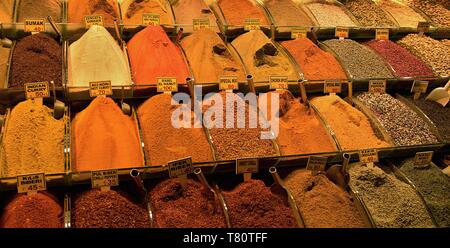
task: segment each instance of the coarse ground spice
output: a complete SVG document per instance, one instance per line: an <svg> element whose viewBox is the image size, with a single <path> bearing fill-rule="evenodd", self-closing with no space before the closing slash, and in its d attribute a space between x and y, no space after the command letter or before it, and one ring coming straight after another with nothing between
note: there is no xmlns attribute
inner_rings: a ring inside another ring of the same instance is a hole
<svg viewBox="0 0 450 248"><path fill-rule="evenodd" d="M143 167L143 158L136 124L133 118L124 114L119 107L111 98L103 97L97 97L91 102L87 108L77 114L72 122L72 170L77 171L99 170L106 169L138 167Z"/></svg>
<svg viewBox="0 0 450 248"><path fill-rule="evenodd" d="M414 166L414 159L407 159L399 164L400 170L409 178L419 191L421 193L435 220L440 227L450 227L450 178L441 171L437 166L432 163L425 167L419 167Z"/></svg>
<svg viewBox="0 0 450 248"><path fill-rule="evenodd" d="M12 18L13 14L14 1L12 0L2 0L0 3L0 22L5 23L11 23L13 22Z"/></svg>
<svg viewBox="0 0 450 248"><path fill-rule="evenodd" d="M176 21L178 24L193 25L193 19L209 19L210 25L216 25L216 19L213 13L206 4L204 0L171 0L173 9L175 14Z"/></svg>
<svg viewBox="0 0 450 248"><path fill-rule="evenodd" d="M281 42L281 45L285 47L297 62L306 80L320 80L343 79L348 79L340 64L333 55L327 52L322 50L317 46L313 42L306 38L298 38L298 39L286 41Z"/></svg>
<svg viewBox="0 0 450 248"><path fill-rule="evenodd" d="M62 47L54 38L42 33L38 34L30 35L23 38L17 42L13 51L10 72L9 87L22 87L26 83L46 81L54 81L56 86L62 86Z"/></svg>
<svg viewBox="0 0 450 248"><path fill-rule="evenodd" d="M152 26L150 25L138 33L129 41L127 45L131 66L133 79L135 84L155 84L158 77L175 77L178 83L185 83L188 76L189 78L189 71L182 54L180 50L169 38L161 26Z"/></svg>
<svg viewBox="0 0 450 248"><path fill-rule="evenodd" d="M353 200L349 194L330 181L323 173L315 176L311 175L311 171L303 170L295 170L285 180L285 184L292 194L298 206L304 220L306 228L344 228L367 227L365 223L361 212L358 211Z"/></svg>
<svg viewBox="0 0 450 248"><path fill-rule="evenodd" d="M0 220L0 227L3 228L63 228L63 209L55 197L47 193L39 193L41 192L32 195L22 194L16 194L5 207Z"/></svg>
<svg viewBox="0 0 450 248"><path fill-rule="evenodd" d="M19 2L17 11L18 15L18 22L24 22L25 19L30 18L46 18L47 16L51 16L55 22L62 22L62 0L18 0Z"/></svg>
<svg viewBox="0 0 450 248"><path fill-rule="evenodd" d="M388 94L375 94L365 92L357 95L357 99L361 101L365 105L375 114L381 124L393 140L397 146L402 146L419 145L437 143L438 141L435 135L430 130L428 125L419 115L409 108L403 103Z"/></svg>
<svg viewBox="0 0 450 248"><path fill-rule="evenodd" d="M152 97L142 104L138 109L138 114L149 161L150 165L164 165L171 161L181 159L192 156L193 162L205 162L214 160L211 149L206 136L202 128L194 128L194 113L190 112L191 116L185 124L182 119L172 121L172 116L175 111L181 108L180 104L171 105L172 97L170 94L159 94ZM180 128L173 127L174 124L180 126ZM182 127L185 125L193 125L188 127Z"/></svg>
<svg viewBox="0 0 450 248"><path fill-rule="evenodd" d="M144 13L151 13L160 15L160 24L173 24L172 14L170 8L165 0L123 0L121 3L122 16L124 24L142 24L142 17Z"/></svg>
<svg viewBox="0 0 450 248"><path fill-rule="evenodd" d="M417 8L424 12L427 15L431 18L431 20L440 26L450 27L450 10L445 8L443 5L434 1L424 0L407 0L408 4ZM448 7L448 2L447 5Z"/></svg>
<svg viewBox="0 0 450 248"><path fill-rule="evenodd" d="M404 47L421 59L424 62L432 68L435 74L440 76L445 77L450 75L450 47L447 46L438 41L426 36L420 36L416 34L409 34L403 38L396 43Z"/></svg>
<svg viewBox="0 0 450 248"><path fill-rule="evenodd" d="M167 179L157 185L151 190L150 195L154 217L154 221L155 227L164 228L226 228L225 217L220 202L215 200L213 193L204 187L201 183L188 179L186 187L184 189L178 179Z"/></svg>
<svg viewBox="0 0 450 248"><path fill-rule="evenodd" d="M232 44L236 49L240 55L249 73L252 75L255 82L265 82L269 81L269 76L273 75L278 76L282 75L288 77L288 80L297 80L299 76L290 60L280 51L276 47L270 39L260 30L256 30L242 34L233 41Z"/></svg>
<svg viewBox="0 0 450 248"><path fill-rule="evenodd" d="M422 16L411 8L404 4L395 0L374 0L374 2L384 10L390 13L396 20L400 27L417 28L418 23L426 20Z"/></svg>
<svg viewBox="0 0 450 248"><path fill-rule="evenodd" d="M244 100L234 93L228 93L222 92L209 99L205 99L203 103L204 111L208 110L212 116L210 117L211 121L223 124L221 128L214 127L209 130L211 137L216 149L216 155L219 160L234 160L238 158L276 156L276 151L271 140L267 139L261 139L262 132L267 132L268 130L261 128L259 124L256 128L250 128L249 123L249 111L256 111L255 109L250 107ZM238 128L237 113L238 104L243 107L245 103L245 128ZM226 119L226 108L230 109L234 109L234 117L233 121ZM220 113L222 110L222 123L220 119L215 113ZM211 125L208 120L204 119L205 126ZM231 124L233 128L227 128L227 124Z"/></svg>
<svg viewBox="0 0 450 248"><path fill-rule="evenodd" d="M117 3L115 0L69 0L68 3L68 15L67 13L69 23L84 23L84 17L90 15L102 15L104 24L113 24L114 19L118 19L119 17Z"/></svg>
<svg viewBox="0 0 450 248"><path fill-rule="evenodd" d="M325 46L326 45L334 51L340 60L345 69L355 78L393 78L392 74L383 61L375 52L364 46L360 44L355 41L348 39L341 40L337 39L332 39L324 42Z"/></svg>
<svg viewBox="0 0 450 248"><path fill-rule="evenodd" d="M268 100L270 97L278 95L280 107L279 114L279 131L277 139L280 149L281 154L283 155L306 154L337 151L331 136L327 132L323 124L322 124L313 110L302 104L288 91L282 91L275 95L274 92L270 92L266 95ZM270 113L270 99L267 103L268 107L267 112ZM275 117L270 116L269 120Z"/></svg>
<svg viewBox="0 0 450 248"><path fill-rule="evenodd" d="M367 116L360 111L349 104L338 96L329 95L329 96L316 97L311 100L311 104L315 106L334 132L343 150L357 150L371 148L379 148L392 146L389 143L378 138Z"/></svg>
<svg viewBox="0 0 450 248"><path fill-rule="evenodd" d="M351 12L362 26L367 27L395 27L396 25L386 13L380 8L371 0L341 0L345 7L351 11Z"/></svg>
<svg viewBox="0 0 450 248"><path fill-rule="evenodd" d="M447 107L442 107L442 105L433 101L426 101L424 96L423 96L417 100L410 99L410 101L420 108L427 116L434 123L443 139L450 143L450 105L445 106Z"/></svg>
<svg viewBox="0 0 450 248"><path fill-rule="evenodd" d="M386 171L377 166L356 163L351 165L350 172L350 185L354 190L359 192L373 219L377 227L388 228L425 228L434 227L433 222L422 200L412 187L408 184L398 179L392 172Z"/></svg>
<svg viewBox="0 0 450 248"><path fill-rule="evenodd" d="M312 13L315 17L318 22L319 26L324 27L331 27L340 26L349 27L353 27L358 26L352 20L349 16L341 7L331 4L324 2L319 2L315 3L310 3L305 5Z"/></svg>
<svg viewBox="0 0 450 248"><path fill-rule="evenodd" d="M111 81L111 85L131 85L131 75L126 55L117 42L105 28L101 26L93 25L82 37L70 45L68 57L68 78L70 86L83 87L89 87L89 82L106 81Z"/></svg>
<svg viewBox="0 0 450 248"><path fill-rule="evenodd" d="M370 42L364 43L377 52L394 70L394 74L398 77L433 77L434 75L432 69L414 55L404 48L393 42L389 40L371 40Z"/></svg>
<svg viewBox="0 0 450 248"><path fill-rule="evenodd" d="M27 174L40 173L44 172L48 174L64 172L64 140L65 118L58 120L54 119L52 110L45 106L37 100L27 100L20 103L12 109L9 117L2 144L2 160L1 177L12 177L23 174Z"/></svg>
<svg viewBox="0 0 450 248"><path fill-rule="evenodd" d="M150 227L149 211L141 204L135 203L126 193L113 190L102 191L97 189L91 189L83 192L75 197L72 204L72 225L76 228L146 228Z"/></svg>
<svg viewBox="0 0 450 248"><path fill-rule="evenodd" d="M6 84L7 78L8 69L10 50L12 49L3 47L0 46L0 87L2 88L6 88Z"/></svg>
<svg viewBox="0 0 450 248"><path fill-rule="evenodd" d="M291 0L265 0L264 3L268 9L271 15L274 19L276 27L277 26L314 26L313 22L303 10L296 4Z"/></svg>
<svg viewBox="0 0 450 248"><path fill-rule="evenodd" d="M220 76L237 76L239 81L245 81L245 71L240 60L232 55L219 35L212 30L208 29L201 29L182 39L181 45L186 54L189 63L194 75L195 83L205 83L218 82Z"/></svg>
<svg viewBox="0 0 450 248"><path fill-rule="evenodd" d="M298 226L289 206L283 200L280 196L273 194L270 190L270 188L265 186L264 182L257 180L251 180L240 184L236 188L231 191L223 193L228 209L231 225L235 228L293 228Z"/></svg>
<svg viewBox="0 0 450 248"><path fill-rule="evenodd" d="M266 17L262 8L258 6L254 0L218 0L217 2L220 7L228 25L243 26L245 22L245 19L260 19L260 25L269 25L269 22Z"/></svg>
<svg viewBox="0 0 450 248"><path fill-rule="evenodd" d="M442 42L441 43L449 47L450 47L450 40L448 39L444 39L440 41Z"/></svg>

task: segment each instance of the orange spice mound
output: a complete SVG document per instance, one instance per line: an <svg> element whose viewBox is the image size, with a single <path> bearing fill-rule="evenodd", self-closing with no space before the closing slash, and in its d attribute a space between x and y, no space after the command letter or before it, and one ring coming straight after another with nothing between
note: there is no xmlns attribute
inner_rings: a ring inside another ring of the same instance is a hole
<svg viewBox="0 0 450 248"><path fill-rule="evenodd" d="M184 60L180 50L169 38L161 26L148 26L148 27L136 34L128 43L128 52L130 57L133 79L136 84L155 84L158 77L176 77L178 83L185 83L189 73L188 68Z"/></svg>
<svg viewBox="0 0 450 248"><path fill-rule="evenodd" d="M307 80L322 80L343 79L347 79L346 75L342 68L342 67L333 55L327 52L322 50L317 46L313 42L306 38L298 38L298 39L281 42L281 45L286 48L296 61L299 65L302 72Z"/></svg>
<svg viewBox="0 0 450 248"><path fill-rule="evenodd" d="M84 23L84 17L88 15L102 15L104 23L112 24L114 20L119 18L117 4L115 0L79 0L75 1L73 0L68 3L68 19L69 23Z"/></svg>
<svg viewBox="0 0 450 248"><path fill-rule="evenodd" d="M139 167L143 166L143 158L136 124L132 118L124 114L116 103L111 98L101 97L96 97L86 109L76 115L72 123L72 170L77 171L98 170L107 169L122 168Z"/></svg>
<svg viewBox="0 0 450 248"><path fill-rule="evenodd" d="M231 25L242 26L244 25L245 19L252 18L258 18L261 25L268 25L268 21L262 9L258 6L256 4L253 0L219 0L218 3L225 17L227 24Z"/></svg>

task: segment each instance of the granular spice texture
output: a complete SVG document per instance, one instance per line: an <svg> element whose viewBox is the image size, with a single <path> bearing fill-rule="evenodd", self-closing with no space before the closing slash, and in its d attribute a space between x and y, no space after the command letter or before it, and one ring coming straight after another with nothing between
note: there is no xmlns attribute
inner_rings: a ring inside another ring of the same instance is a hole
<svg viewBox="0 0 450 248"><path fill-rule="evenodd" d="M40 32L39 34L29 35L18 41L13 51L12 58L12 62L10 70L9 87L22 87L26 83L48 81L54 81L56 86L62 86L62 47L54 38Z"/></svg>
<svg viewBox="0 0 450 248"><path fill-rule="evenodd" d="M193 19L209 19L210 24L211 26L216 25L216 19L213 13L206 4L204 0L178 0L174 1L170 1L175 3L171 4L175 14L176 21L178 24L191 25L193 24ZM184 28L189 28L185 26Z"/></svg>
<svg viewBox="0 0 450 248"><path fill-rule="evenodd" d="M384 10L390 13L396 20L400 27L417 28L418 23L426 20L422 16L411 8L404 4L395 0L375 0L376 4L380 6Z"/></svg>
<svg viewBox="0 0 450 248"><path fill-rule="evenodd" d="M292 194L298 205L304 221L307 228L344 228L367 227L361 213L356 207L351 196L328 179L323 173L315 176L311 175L311 171L303 170L296 170L290 174L285 180L285 184Z"/></svg>
<svg viewBox="0 0 450 248"><path fill-rule="evenodd" d="M111 98L103 97L96 97L87 108L77 114L72 122L72 169L75 171L83 171L107 169L122 168L139 167L143 167L143 160L140 142L136 124L133 118L124 114L117 104Z"/></svg>
<svg viewBox="0 0 450 248"><path fill-rule="evenodd" d="M216 155L219 160L233 160L238 158L253 157L264 157L277 155L271 139L261 139L261 132L267 131L259 126L255 128L249 128L249 111L257 111L252 108L239 96L233 93L228 93L222 92L211 99L204 99L211 103L204 102L206 114L213 114L211 120L222 124L221 128L215 127L210 129L209 131L216 149ZM238 105L245 106L245 128L238 128L237 113ZM234 108L234 121L226 120L226 111L227 107L231 112ZM220 120L214 113L219 113L222 111L223 120ZM213 125L208 120L204 119L205 126ZM228 128L226 127L231 124L233 128Z"/></svg>
<svg viewBox="0 0 450 248"><path fill-rule="evenodd" d="M400 169L413 183L424 198L424 199L439 227L450 227L450 178L441 171L437 166L432 163L425 167L419 167L414 166L414 159L409 159L404 161L399 165Z"/></svg>
<svg viewBox="0 0 450 248"><path fill-rule="evenodd" d="M259 180L251 180L240 184L233 190L229 192L223 192L224 197L228 207L230 220L232 227L237 228L293 228L298 226L289 206L283 201L281 197L272 193L269 188L265 186L263 182Z"/></svg>
<svg viewBox="0 0 450 248"><path fill-rule="evenodd" d="M311 100L311 104L315 106L334 132L343 150L355 150L371 148L375 148L390 147L389 143L378 138L367 116L360 111L349 104L338 96L329 95L329 96L316 97Z"/></svg>
<svg viewBox="0 0 450 248"><path fill-rule="evenodd" d="M447 46L438 41L426 36L420 36L416 34L409 34L397 42L400 45L404 47L421 59L424 62L432 68L435 74L440 76L445 77L450 75L450 47Z"/></svg>
<svg viewBox="0 0 450 248"><path fill-rule="evenodd" d="M70 0L68 3L68 19L69 23L84 23L84 17L90 15L99 15L103 17L103 22L110 25L113 24L114 19L118 19L119 17L117 5L116 0Z"/></svg>
<svg viewBox="0 0 450 248"><path fill-rule="evenodd" d="M61 22L62 18L62 0L18 0L19 2L17 11L18 15L18 22L24 22L25 19L30 18L46 18L47 16L51 16L55 22Z"/></svg>
<svg viewBox="0 0 450 248"><path fill-rule="evenodd" d="M324 41L327 46L331 48L337 55L343 65L349 72L354 78L393 78L392 74L386 66L383 61L375 52L364 46L360 44L355 41L348 39L341 40L335 39Z"/></svg>
<svg viewBox="0 0 450 248"><path fill-rule="evenodd" d="M368 208L377 227L390 228L425 228L434 227L433 222L422 200L412 187L408 184L398 179L390 172L386 172L376 166L358 164L351 165L350 171L350 186L361 195L364 202Z"/></svg>
<svg viewBox="0 0 450 248"><path fill-rule="evenodd" d="M337 150L331 137L327 132L323 124L322 124L313 110L302 104L288 91L277 92L278 94L271 92L266 95L269 100L272 95L278 95L280 104L279 117L279 133L277 139L280 149L281 155L307 154L325 152L332 152ZM270 101L268 101L268 108L267 112L270 113ZM272 115L270 118L274 118Z"/></svg>
<svg viewBox="0 0 450 248"><path fill-rule="evenodd" d="M0 3L0 22L5 23L12 23L13 20L12 20L14 4L14 0L2 0Z"/></svg>
<svg viewBox="0 0 450 248"><path fill-rule="evenodd" d="M280 26L282 30L282 26L314 26L314 24L305 12L296 4L291 0L265 0L264 3L268 9L271 15L274 19L276 26Z"/></svg>
<svg viewBox="0 0 450 248"><path fill-rule="evenodd" d="M3 211L0 221L0 227L3 228L63 228L63 210L61 206L53 196L47 193L38 193L33 195L19 194L15 195L10 202L8 202Z"/></svg>
<svg viewBox="0 0 450 248"><path fill-rule="evenodd" d="M237 76L238 80L241 81L245 80L245 72L242 64L239 60L231 54L224 42L217 33L209 29L201 29L182 39L181 45L185 52L194 75L195 83L205 83L218 82L220 76Z"/></svg>
<svg viewBox="0 0 450 248"><path fill-rule="evenodd" d="M431 120L434 123L443 139L450 143L450 105L445 106L447 107L442 107L442 105L433 101L429 101L425 100L425 96L423 96L417 100L410 100L423 111Z"/></svg>
<svg viewBox="0 0 450 248"><path fill-rule="evenodd" d="M191 118L188 119L188 123L184 123L182 119L172 120L172 115L177 109L181 108L180 105L171 105L172 97L170 94L159 94L152 97L141 105L138 109L138 114L149 161L150 165L164 165L171 161L188 157L192 157L193 162L205 162L214 160L210 146L207 140L206 135L202 128L194 128L194 113L191 111ZM176 129L173 124L181 126Z"/></svg>
<svg viewBox="0 0 450 248"><path fill-rule="evenodd" d="M144 13L151 13L160 15L160 24L172 24L173 21L170 8L166 4L166 0L123 0L121 3L122 16L124 24L142 24L142 17Z"/></svg>
<svg viewBox="0 0 450 248"><path fill-rule="evenodd" d="M148 210L142 205L134 202L124 193L113 190L103 191L96 189L85 191L75 197L72 204L72 225L76 228L146 228L150 227L150 222Z"/></svg>
<svg viewBox="0 0 450 248"><path fill-rule="evenodd" d="M155 226L161 228L225 228L226 224L224 214L220 202L215 200L213 193L204 187L201 183L188 179L186 187L184 189L178 179L167 179L156 186L150 193Z"/></svg>
<svg viewBox="0 0 450 248"><path fill-rule="evenodd" d="M346 75L342 68L342 67L333 55L327 52L322 50L310 40L306 38L298 38L298 39L286 41L281 42L281 45L287 49L290 54L291 54L298 64L306 80L320 80L343 79L347 79Z"/></svg>
<svg viewBox="0 0 450 248"><path fill-rule="evenodd" d="M396 25L384 11L380 8L371 0L341 0L347 9L349 9L361 25L365 27L395 27Z"/></svg>
<svg viewBox="0 0 450 248"><path fill-rule="evenodd" d="M446 8L441 4L434 1L424 0L407 0L408 4L417 8L424 12L424 13L430 17L432 21L440 26L449 27L450 27L450 9ZM448 4L447 2L447 6L448 8Z"/></svg>
<svg viewBox="0 0 450 248"><path fill-rule="evenodd" d="M352 20L349 16L341 7L326 3L327 2L318 2L316 3L310 3L306 5L315 17L318 22L319 26L324 27L331 27L340 26L349 27L353 27L357 26Z"/></svg>
<svg viewBox="0 0 450 248"><path fill-rule="evenodd" d="M438 142L437 138L430 130L428 125L419 115L409 108L403 103L388 94L374 94L365 92L357 95L357 99L367 106L375 115L381 124L393 140L397 146L404 146L428 144Z"/></svg>
<svg viewBox="0 0 450 248"><path fill-rule="evenodd" d="M372 40L366 43L366 44L377 52L394 70L394 74L398 77L433 77L434 75L432 69L418 58L412 54L406 49L395 43L389 40Z"/></svg>
<svg viewBox="0 0 450 248"><path fill-rule="evenodd" d="M245 19L259 19L261 25L269 25L268 21L266 17L262 8L258 6L254 0L218 0L217 2L221 9L228 25L240 26L244 26Z"/></svg>
<svg viewBox="0 0 450 248"><path fill-rule="evenodd" d="M4 177L11 177L23 174L41 173L44 172L48 174L64 172L64 140L65 118L58 120L54 119L52 110L35 100L27 100L20 103L13 108L11 112L5 132L2 144L2 166L0 174Z"/></svg>

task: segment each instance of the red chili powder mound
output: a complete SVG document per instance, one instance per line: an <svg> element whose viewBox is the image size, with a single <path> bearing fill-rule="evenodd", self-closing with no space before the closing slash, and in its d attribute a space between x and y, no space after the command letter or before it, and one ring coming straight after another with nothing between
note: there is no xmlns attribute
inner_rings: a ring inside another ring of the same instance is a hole
<svg viewBox="0 0 450 248"><path fill-rule="evenodd" d="M189 75L188 68L184 60L180 50L169 38L161 26L148 26L148 27L136 34L128 43L128 51L130 59L133 79L136 84L155 84L158 77L176 77L178 83L185 83L186 79Z"/></svg>
<svg viewBox="0 0 450 248"><path fill-rule="evenodd" d="M233 190L229 192L223 192L228 208L229 215L232 227L239 228L290 228L297 227L296 221L289 206L283 202L282 198L274 194L270 191L270 188L265 186L264 182L257 180L251 180L240 184Z"/></svg>
<svg viewBox="0 0 450 248"><path fill-rule="evenodd" d="M219 202L214 200L214 195L200 183L190 179L188 179L186 187L184 190L178 179L168 179L158 184L150 193L150 197L152 204L152 208L154 215L154 223L156 227L163 228L222 228L226 227L225 217Z"/></svg>
<svg viewBox="0 0 450 248"><path fill-rule="evenodd" d="M256 4L253 0L219 0L218 3L225 17L227 24L231 25L242 26L244 25L245 19L252 18L258 18L261 25L268 25L268 21L262 9L258 6Z"/></svg>
<svg viewBox="0 0 450 248"><path fill-rule="evenodd" d="M340 64L333 55L327 52L322 50L317 46L313 42L306 38L298 38L298 39L281 42L281 45L287 49L288 51L294 58L299 65L304 75L305 79L310 80L322 80L343 79L347 79L346 75Z"/></svg>
<svg viewBox="0 0 450 248"><path fill-rule="evenodd" d="M124 114L117 104L111 98L101 97L96 97L86 109L76 115L72 123L72 143L73 147L72 154L72 170L77 171L99 170L104 169L139 167L143 166L143 158L136 124L133 118Z"/></svg>
<svg viewBox="0 0 450 248"><path fill-rule="evenodd" d="M19 194L15 195L11 201L5 206L0 222L0 227L3 228L63 228L63 209L57 201L55 197L47 193L38 193L33 195Z"/></svg>
<svg viewBox="0 0 450 248"><path fill-rule="evenodd" d="M345 192L332 182L324 175L320 174L316 176L311 175L311 171L301 170L296 170L289 175L285 180L285 184L291 192L302 214L306 227L311 228L343 228L366 227L362 215L358 210L349 194Z"/></svg>
<svg viewBox="0 0 450 248"><path fill-rule="evenodd" d="M116 0L72 0L68 2L68 19L69 23L84 23L84 17L90 15L102 15L104 23L108 24L112 24L114 20L118 18L118 10Z"/></svg>
<svg viewBox="0 0 450 248"><path fill-rule="evenodd" d="M417 57L412 54L404 48L389 40L372 40L365 43L367 45L378 53L394 70L394 74L399 77L420 77L418 76L433 77L434 75L432 69L429 67Z"/></svg>

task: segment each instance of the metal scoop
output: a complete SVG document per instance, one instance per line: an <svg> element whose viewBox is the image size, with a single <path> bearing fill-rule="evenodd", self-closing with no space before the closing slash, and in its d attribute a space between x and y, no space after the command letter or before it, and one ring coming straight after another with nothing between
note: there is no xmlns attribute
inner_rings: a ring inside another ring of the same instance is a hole
<svg viewBox="0 0 450 248"><path fill-rule="evenodd" d="M143 181L141 177L141 173L136 169L132 169L130 172L130 175L133 180L134 184L134 188L135 188L138 194L140 199L142 200L143 204L146 204L149 212L150 224L150 226L152 229L154 220L153 213L153 211L151 203L148 193L143 183Z"/></svg>
<svg viewBox="0 0 450 248"><path fill-rule="evenodd" d="M426 100L433 101L434 101L440 104L444 107L447 105L450 100L450 91L449 93L450 87L450 79L445 86L446 87L439 87L433 90L426 98Z"/></svg>
<svg viewBox="0 0 450 248"><path fill-rule="evenodd" d="M62 39L62 35L59 29L51 16L47 16L47 19L53 29L57 35L59 40L60 40L60 43Z"/></svg>
<svg viewBox="0 0 450 248"><path fill-rule="evenodd" d="M57 100L56 95L56 87L54 81L51 81L52 88L53 92L54 103L53 114L55 119L60 119L64 116L65 108L65 103L64 103L61 101Z"/></svg>
<svg viewBox="0 0 450 248"><path fill-rule="evenodd" d="M0 30L1 40L0 42L2 47L9 48L13 47L12 46L12 41L7 38L3 36L3 23L0 23Z"/></svg>
<svg viewBox="0 0 450 248"><path fill-rule="evenodd" d="M348 172L348 166L350 161L350 157L351 157L349 153L344 153L343 156L343 165L339 165L337 164L332 166L326 171L326 175L330 181L331 181L344 190L347 188L349 181L350 178Z"/></svg>
<svg viewBox="0 0 450 248"><path fill-rule="evenodd" d="M124 102L124 97L125 93L124 92L125 90L123 86L122 85L121 92L121 108L122 112L126 115L131 116L132 111L131 110L131 106L128 104Z"/></svg>

